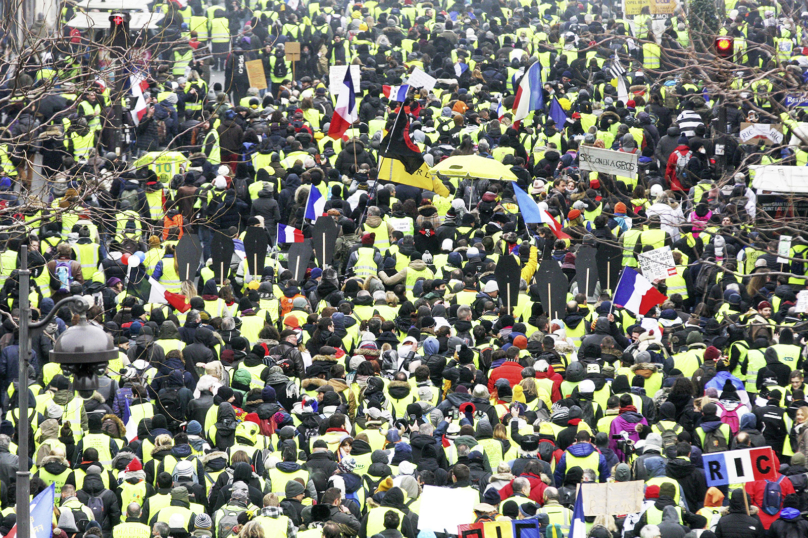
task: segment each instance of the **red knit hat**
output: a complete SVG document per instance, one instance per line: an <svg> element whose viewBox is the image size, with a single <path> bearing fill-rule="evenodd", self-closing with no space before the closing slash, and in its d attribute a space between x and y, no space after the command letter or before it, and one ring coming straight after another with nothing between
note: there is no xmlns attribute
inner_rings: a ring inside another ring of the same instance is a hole
<svg viewBox="0 0 808 538"><path fill-rule="evenodd" d="M615 206L615 213L624 214L625 214L627 210L626 205L622 202L618 202Z"/></svg>
<svg viewBox="0 0 808 538"><path fill-rule="evenodd" d="M136 456L127 466L124 471L128 473L131 472L142 471L143 469L142 465L140 461Z"/></svg>
<svg viewBox="0 0 808 538"><path fill-rule="evenodd" d="M655 499L659 498L660 488L658 485L653 485L646 487L645 494L645 499Z"/></svg>
<svg viewBox="0 0 808 538"><path fill-rule="evenodd" d="M251 422L260 425L260 419L257 413L248 413L245 417L244 421L247 422Z"/></svg>
<svg viewBox="0 0 808 538"><path fill-rule="evenodd" d="M593 189L599 189L600 187L600 183L599 179L595 178L590 180L590 187Z"/></svg>
<svg viewBox="0 0 808 538"><path fill-rule="evenodd" d="M514 338L513 345L521 350L523 350L527 348L527 339L524 335L520 335L515 338L515 340Z"/></svg>
<svg viewBox="0 0 808 538"><path fill-rule="evenodd" d="M366 233L362 235L361 240L361 244L364 246L373 246L373 245L375 241L375 233L371 232L372 233Z"/></svg>
<svg viewBox="0 0 808 538"><path fill-rule="evenodd" d="M576 209L572 209L568 214L568 218L569 220L573 220L577 218L581 215L580 211Z"/></svg>
<svg viewBox="0 0 808 538"><path fill-rule="evenodd" d="M709 346L704 352L703 357L704 361L714 361L721 357L721 353L717 348L713 346Z"/></svg>

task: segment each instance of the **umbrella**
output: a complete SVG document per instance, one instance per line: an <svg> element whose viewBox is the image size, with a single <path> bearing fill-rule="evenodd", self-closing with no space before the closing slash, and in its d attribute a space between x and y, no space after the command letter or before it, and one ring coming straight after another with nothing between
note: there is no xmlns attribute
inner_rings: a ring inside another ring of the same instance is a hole
<svg viewBox="0 0 808 538"><path fill-rule="evenodd" d="M432 173L452 177L469 177L481 179L512 181L517 181L516 175L506 166L494 159L490 159L478 156L453 156L442 161L431 169Z"/></svg>

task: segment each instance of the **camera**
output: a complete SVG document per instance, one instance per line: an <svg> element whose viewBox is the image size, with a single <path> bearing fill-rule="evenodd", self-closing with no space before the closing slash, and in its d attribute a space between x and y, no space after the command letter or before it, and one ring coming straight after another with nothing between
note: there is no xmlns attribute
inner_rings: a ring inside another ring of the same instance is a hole
<svg viewBox="0 0 808 538"><path fill-rule="evenodd" d="M622 452L623 454L624 461L628 461L630 457L634 455L636 450L634 443L629 437L628 433L624 431L621 431L616 444L618 450Z"/></svg>

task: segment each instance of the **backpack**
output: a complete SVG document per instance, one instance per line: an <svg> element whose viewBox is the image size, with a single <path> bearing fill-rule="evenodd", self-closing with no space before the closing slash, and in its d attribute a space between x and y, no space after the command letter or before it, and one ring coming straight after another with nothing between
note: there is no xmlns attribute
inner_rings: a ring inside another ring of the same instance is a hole
<svg viewBox="0 0 808 538"><path fill-rule="evenodd" d="M697 277L695 285L695 292L697 296L702 296L706 294L711 284L715 282L715 275L718 269L714 266L702 265Z"/></svg>
<svg viewBox="0 0 808 538"><path fill-rule="evenodd" d="M728 445L727 440L719 426L715 430L705 433L703 445L703 453L709 453L720 452L728 450Z"/></svg>
<svg viewBox="0 0 808 538"><path fill-rule="evenodd" d="M292 297L283 296L280 298L281 310L281 316L284 317L290 312L292 311L293 307L293 303L294 299L299 298L305 298L303 295L298 293Z"/></svg>
<svg viewBox="0 0 808 538"><path fill-rule="evenodd" d="M776 481L766 481L763 499L761 507L762 511L767 514L773 516L777 515L781 508L783 500L783 492L780 484L784 477L782 474Z"/></svg>
<svg viewBox="0 0 808 538"><path fill-rule="evenodd" d="M737 412L737 407L729 410L725 408L725 406L719 402L717 402L718 407L722 410L722 414L720 418L721 422L725 424L729 425L733 435L737 434L740 428L739 419Z"/></svg>
<svg viewBox="0 0 808 538"><path fill-rule="evenodd" d="M660 435L663 441L663 448L674 446L678 443L678 433L675 428L679 426L679 431L682 431L681 427L677 424L672 428L668 429L664 428L659 422Z"/></svg>
<svg viewBox="0 0 808 538"><path fill-rule="evenodd" d="M558 489L559 497L559 503L563 506L569 508L575 506L576 493L576 489L564 486Z"/></svg>
<svg viewBox="0 0 808 538"><path fill-rule="evenodd" d="M263 344L265 351L265 359L268 358L269 362L268 366L278 366L283 370L283 374L288 377L295 377L295 364L291 357L291 352L295 350L295 347L290 347L280 355L276 354L271 356L269 349ZM266 359L264 363L267 363Z"/></svg>
<svg viewBox="0 0 808 538"><path fill-rule="evenodd" d="M135 210L138 206L138 189L125 189L121 191L119 198L121 202L129 202L131 209Z"/></svg>
<svg viewBox="0 0 808 538"><path fill-rule="evenodd" d="M56 278L60 285L59 292L64 293L69 293L72 282L73 284L72 267L72 260L58 260L56 264L54 272L56 276Z"/></svg>
<svg viewBox="0 0 808 538"><path fill-rule="evenodd" d="M680 182L687 177L687 167L689 162L692 157L692 151L688 150L688 152L684 154L677 152L678 153L675 170L676 177Z"/></svg>
<svg viewBox="0 0 808 538"><path fill-rule="evenodd" d="M227 538L233 534L233 529L238 523L238 516L242 513L246 511L246 508L236 509L232 507L226 506L222 508L223 514L218 523L217 528L217 538Z"/></svg>
<svg viewBox="0 0 808 538"><path fill-rule="evenodd" d="M103 500L99 497L95 496L90 496L87 503L87 507L91 509L94 515L94 520L103 526L103 523L106 517L105 508Z"/></svg>
<svg viewBox="0 0 808 538"><path fill-rule="evenodd" d="M249 201L249 195L248 186L247 182L248 178L243 178L237 177L233 179L233 184L236 194L237 198L245 201Z"/></svg>
<svg viewBox="0 0 808 538"><path fill-rule="evenodd" d="M173 415L181 415L180 411L181 407L178 388L169 389L158 397L157 407L156 411L165 417L167 422L167 430L174 431L177 425L182 422L181 417L176 417Z"/></svg>
<svg viewBox="0 0 808 538"><path fill-rule="evenodd" d="M281 78L286 77L288 73L288 68L285 59L276 57L275 65L274 65L272 73L274 77Z"/></svg>

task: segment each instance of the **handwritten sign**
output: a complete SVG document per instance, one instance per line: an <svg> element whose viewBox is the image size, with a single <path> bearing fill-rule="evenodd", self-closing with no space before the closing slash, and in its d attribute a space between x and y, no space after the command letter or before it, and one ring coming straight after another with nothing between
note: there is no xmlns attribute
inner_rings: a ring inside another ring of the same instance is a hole
<svg viewBox="0 0 808 538"><path fill-rule="evenodd" d="M409 77L407 84L414 88L423 88L429 91L435 87L437 80L429 75L419 68L415 68Z"/></svg>
<svg viewBox="0 0 808 538"><path fill-rule="evenodd" d="M334 96L338 95L342 86L348 66L331 66L329 70L329 92ZM356 65L351 65L351 75L353 82L355 92L360 92L360 87L361 73L360 66Z"/></svg>
<svg viewBox="0 0 808 538"><path fill-rule="evenodd" d="M247 70L250 86L259 89L267 89L266 78L264 71L262 60L258 59L256 60L252 60L245 63Z"/></svg>
<svg viewBox="0 0 808 538"><path fill-rule="evenodd" d="M633 154L616 151L597 148L593 146L581 146L578 153L580 169L609 174L636 179L638 172L638 164L639 152Z"/></svg>
<svg viewBox="0 0 808 538"><path fill-rule="evenodd" d="M808 290L800 291L797 295L797 302L794 310L798 313L804 313L808 312Z"/></svg>
<svg viewBox="0 0 808 538"><path fill-rule="evenodd" d="M656 280L663 280L671 276L675 276L677 272L670 247L666 246L652 251L639 254L639 262L644 276L653 282Z"/></svg>

